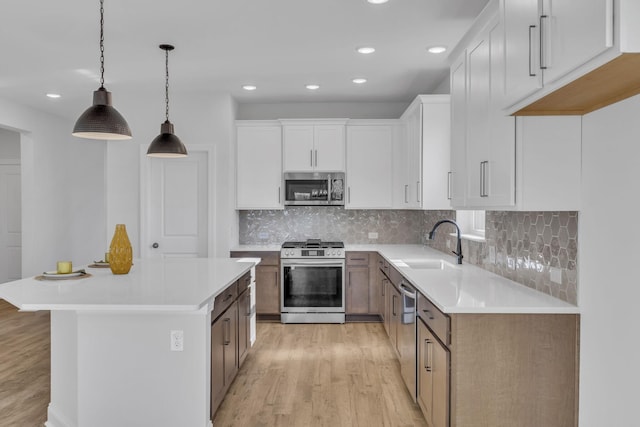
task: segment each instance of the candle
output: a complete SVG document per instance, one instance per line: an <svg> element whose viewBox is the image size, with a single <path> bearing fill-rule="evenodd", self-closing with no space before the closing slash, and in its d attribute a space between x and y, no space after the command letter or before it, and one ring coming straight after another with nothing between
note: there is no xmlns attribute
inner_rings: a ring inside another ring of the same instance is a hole
<svg viewBox="0 0 640 427"><path fill-rule="evenodd" d="M57 273L60 274L68 274L72 272L72 262L70 261L58 261L57 264Z"/></svg>

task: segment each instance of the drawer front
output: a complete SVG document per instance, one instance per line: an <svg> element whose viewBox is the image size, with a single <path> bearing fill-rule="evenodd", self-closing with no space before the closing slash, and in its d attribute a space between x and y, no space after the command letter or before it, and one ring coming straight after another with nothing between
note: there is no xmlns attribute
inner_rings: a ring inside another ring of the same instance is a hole
<svg viewBox="0 0 640 427"><path fill-rule="evenodd" d="M237 294L240 295L247 289L248 289L251 283L251 272L246 272L238 281L238 287Z"/></svg>
<svg viewBox="0 0 640 427"><path fill-rule="evenodd" d="M369 252L346 252L346 265L356 265L369 266Z"/></svg>
<svg viewBox="0 0 640 427"><path fill-rule="evenodd" d="M212 323L219 316L237 299L238 293L238 280L231 285L225 289L222 293L215 298L214 302L214 306L212 314Z"/></svg>
<svg viewBox="0 0 640 427"><path fill-rule="evenodd" d="M259 265L271 265L278 266L280 259L280 251L230 251L230 258L261 258L261 261Z"/></svg>
<svg viewBox="0 0 640 427"><path fill-rule="evenodd" d="M418 315L446 346L450 345L450 318L439 310L429 299L418 293Z"/></svg>

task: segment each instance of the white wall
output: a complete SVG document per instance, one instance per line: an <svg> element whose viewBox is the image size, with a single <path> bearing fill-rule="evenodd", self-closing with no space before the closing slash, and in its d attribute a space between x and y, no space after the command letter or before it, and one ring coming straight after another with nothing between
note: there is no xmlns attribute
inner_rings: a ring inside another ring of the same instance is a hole
<svg viewBox="0 0 640 427"><path fill-rule="evenodd" d="M223 95L183 94L171 98L170 120L175 125L175 132L188 149L191 144L210 145L214 147L215 163L214 167L216 187L212 194L215 199L215 212L212 213L214 221L215 253L209 256L228 256L229 248L237 243L237 222L234 206L234 141L235 137L234 124L236 109L235 101L228 95ZM147 103L137 104L126 104L126 100L119 107L120 112L127 110L126 118L132 130L133 139L128 141L113 141L109 143L107 151L107 216L106 242L108 246L117 223L125 223L133 248L135 258L141 255L141 244L146 244L140 241L140 145L147 147L160 131L160 125L164 120L163 104L159 102L158 108L146 108Z"/></svg>
<svg viewBox="0 0 640 427"><path fill-rule="evenodd" d="M78 265L90 262L94 256L98 258L103 251L105 219L104 168L105 143L78 139L71 136L72 122L6 100L0 99L0 126L20 132L20 146L22 173L23 276L34 275L46 269L55 268L55 261L68 258Z"/></svg>
<svg viewBox="0 0 640 427"><path fill-rule="evenodd" d="M579 302L581 313L580 427L625 426L638 425L637 395L640 378L640 344L637 338L639 321L640 282L637 265L640 254L640 229L637 218L640 211L640 201L638 189L640 182L640 119L640 95L584 116L583 121L582 207L579 220Z"/></svg>

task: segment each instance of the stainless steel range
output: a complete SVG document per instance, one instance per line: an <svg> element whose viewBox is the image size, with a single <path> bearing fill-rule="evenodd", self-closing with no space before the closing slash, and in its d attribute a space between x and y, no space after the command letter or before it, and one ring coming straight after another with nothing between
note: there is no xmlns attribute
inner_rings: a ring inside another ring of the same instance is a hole
<svg viewBox="0 0 640 427"><path fill-rule="evenodd" d="M281 323L345 323L345 255L343 242L324 242L318 239L310 239L304 242L286 242L282 245L281 254Z"/></svg>

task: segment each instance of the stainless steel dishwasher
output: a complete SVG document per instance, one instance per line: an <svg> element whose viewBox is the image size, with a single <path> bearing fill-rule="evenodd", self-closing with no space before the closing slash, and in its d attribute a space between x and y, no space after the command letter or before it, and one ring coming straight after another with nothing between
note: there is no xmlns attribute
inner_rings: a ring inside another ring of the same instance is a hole
<svg viewBox="0 0 640 427"><path fill-rule="evenodd" d="M417 368L416 363L416 302L417 296L415 288L409 284L403 279L399 287L402 302L401 307L401 315L398 333L398 348L400 359L401 374L413 400L416 401L417 394L416 379Z"/></svg>

